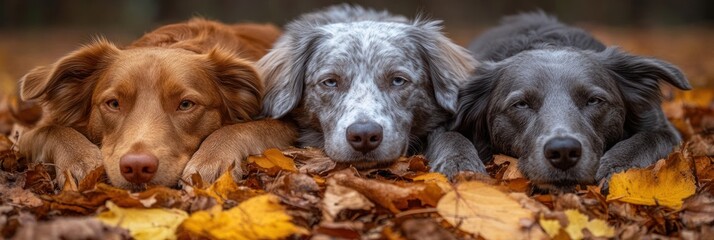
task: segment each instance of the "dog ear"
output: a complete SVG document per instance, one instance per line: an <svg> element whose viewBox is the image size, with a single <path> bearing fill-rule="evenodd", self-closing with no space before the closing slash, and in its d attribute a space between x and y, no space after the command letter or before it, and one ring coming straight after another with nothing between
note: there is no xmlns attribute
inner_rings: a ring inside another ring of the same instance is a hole
<svg viewBox="0 0 714 240"><path fill-rule="evenodd" d="M475 69L475 73L461 89L458 96L459 101L456 115L452 129L461 133L474 143L482 160L486 161L490 160L492 156L490 136L490 130L488 126L488 120L492 97L491 95L494 89L500 74L500 69L495 62L485 62Z"/></svg>
<svg viewBox="0 0 714 240"><path fill-rule="evenodd" d="M255 64L263 77L266 90L263 100L262 116L279 118L287 114L295 108L299 103L302 96L305 78L307 64L314 51L314 47L321 38L320 34L316 32L301 32L293 30L288 32L275 44L273 49Z"/></svg>
<svg viewBox="0 0 714 240"><path fill-rule="evenodd" d="M449 39L441 33L441 21L424 21L416 20L414 24L419 30L411 34L415 41L420 47L420 54L427 66L427 73L433 85L435 97L440 106L452 113L456 113L458 92L461 85L466 82L468 77L473 71L477 63L467 50L455 44Z"/></svg>
<svg viewBox="0 0 714 240"><path fill-rule="evenodd" d="M105 40L100 39L71 53L49 66L35 68L23 77L20 81L20 95L23 100L34 100L46 105L48 110L52 112L53 120L57 124L68 126L78 123L87 119L90 111L92 92L102 69L106 68L120 51L116 46Z"/></svg>
<svg viewBox="0 0 714 240"><path fill-rule="evenodd" d="M613 77L616 78L623 95L628 114L627 125L640 126L642 122L647 120L653 109L659 109L661 102L661 92L659 87L658 80L662 80L680 89L685 90L691 89L689 82L681 71L675 66L670 63L657 59L632 55L626 53L615 47L610 47L603 51L596 54L600 61L610 72Z"/></svg>
<svg viewBox="0 0 714 240"><path fill-rule="evenodd" d="M225 107L224 112L225 119L224 120L227 124L252 120L260 111L262 86L260 77L250 61L236 58L231 54L225 51L218 49L214 49L207 54L208 61L212 64L212 75L215 76L215 80Z"/></svg>

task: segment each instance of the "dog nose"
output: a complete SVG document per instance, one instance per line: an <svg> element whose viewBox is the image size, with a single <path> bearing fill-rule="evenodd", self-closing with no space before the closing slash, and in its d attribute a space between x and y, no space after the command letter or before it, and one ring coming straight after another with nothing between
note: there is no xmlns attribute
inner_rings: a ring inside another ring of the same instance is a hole
<svg viewBox="0 0 714 240"><path fill-rule="evenodd" d="M368 121L366 122L360 122L351 124L347 129L347 140L354 149L363 153L366 153L376 148L380 145L382 138L383 134L383 130L382 126L372 121Z"/></svg>
<svg viewBox="0 0 714 240"><path fill-rule="evenodd" d="M575 165L581 156L582 150L581 144L578 140L571 137L556 137L546 142L544 149L544 153L547 160L548 159L553 166L557 168L562 170L566 170L570 168Z"/></svg>
<svg viewBox="0 0 714 240"><path fill-rule="evenodd" d="M150 154L140 153L130 153L126 154L120 158L120 170L123 177L128 181L136 184L147 183L152 179L156 172L158 168L158 159L154 156Z"/></svg>

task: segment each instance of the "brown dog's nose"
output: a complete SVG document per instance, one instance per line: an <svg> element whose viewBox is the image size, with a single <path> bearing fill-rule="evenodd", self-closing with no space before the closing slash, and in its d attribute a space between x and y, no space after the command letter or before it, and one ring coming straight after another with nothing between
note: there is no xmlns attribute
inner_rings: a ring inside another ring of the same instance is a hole
<svg viewBox="0 0 714 240"><path fill-rule="evenodd" d="M582 148L581 144L578 140L571 137L556 137L546 142L544 148L544 152L545 158L549 160L552 165L557 168L562 170L566 170L570 168L576 164L580 157L582 152Z"/></svg>
<svg viewBox="0 0 714 240"><path fill-rule="evenodd" d="M349 143L354 149L363 153L366 153L376 148L380 145L382 139L383 131L382 126L372 121L365 122L360 122L351 124L347 129L346 134L346 138Z"/></svg>
<svg viewBox="0 0 714 240"><path fill-rule="evenodd" d="M149 182L153 177L158 169L158 159L154 156L150 154L142 153L130 153L126 154L120 158L120 170L123 177L128 181L132 183L138 184L145 183Z"/></svg>

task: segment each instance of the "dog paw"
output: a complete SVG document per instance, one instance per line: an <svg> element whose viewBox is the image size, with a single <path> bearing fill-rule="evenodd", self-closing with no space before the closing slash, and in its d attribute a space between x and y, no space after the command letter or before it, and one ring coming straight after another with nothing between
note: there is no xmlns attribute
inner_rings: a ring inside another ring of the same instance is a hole
<svg viewBox="0 0 714 240"><path fill-rule="evenodd" d="M618 167L606 165L601 165L603 166L600 166L596 173L596 180L599 184L600 187L601 185L601 194L606 195L609 193L609 183L613 174L620 172L622 172L630 168L626 167Z"/></svg>
<svg viewBox="0 0 714 240"><path fill-rule="evenodd" d="M70 151L56 155L54 160L57 185L62 189L67 181L66 177L68 172L73 177L73 181L78 184L79 182L83 180L86 175L95 169L101 166L103 161L101 151L96 147L92 146L92 147L83 149L79 152L74 152Z"/></svg>
<svg viewBox="0 0 714 240"><path fill-rule="evenodd" d="M241 159L226 155L218 154L213 151L204 151L199 149L189 161L184 169L182 176L182 179L188 183L192 183L191 177L196 173L198 173L203 181L204 182L209 184L214 182L223 174L230 170L234 180L241 178L242 174L241 163Z"/></svg>
<svg viewBox="0 0 714 240"><path fill-rule="evenodd" d="M486 173L486 169L485 166L479 158L474 156L468 157L464 155L457 155L455 156L445 157L440 159L436 159L430 162L431 171L441 173L445 175L450 179L457 175L460 172L464 171L468 171L480 173Z"/></svg>

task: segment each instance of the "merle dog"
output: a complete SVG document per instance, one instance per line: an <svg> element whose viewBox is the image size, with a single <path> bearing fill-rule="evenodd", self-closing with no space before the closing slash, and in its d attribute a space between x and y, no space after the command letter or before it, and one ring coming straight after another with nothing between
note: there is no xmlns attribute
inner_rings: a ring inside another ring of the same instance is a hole
<svg viewBox="0 0 714 240"><path fill-rule="evenodd" d="M660 107L661 99L658 80L663 80L680 89L690 89L690 85L679 69L669 63L652 58L630 55L615 47L607 47L583 30L565 25L543 13L528 13L505 18L502 25L486 32L469 47L476 59L484 62L476 69L476 73L462 89L459 96L459 111L456 118L456 128L473 141L482 159L489 160L494 153L502 153L519 158L519 168L537 189L568 190L578 184L591 184L608 178L612 174L629 168L648 166L669 153L680 141L679 135L664 116Z"/></svg>
<svg viewBox="0 0 714 240"><path fill-rule="evenodd" d="M440 21L408 20L404 17L355 6L340 5L304 15L287 25L285 33L274 46L273 50L257 63L267 89L264 99L263 112L267 116L296 122L301 131L298 143L303 146L324 147L326 154L334 160L363 168L386 164L406 154L421 152L423 148L433 170L451 176L461 170L486 171L470 141L458 133L446 131L444 126L456 111L459 87L465 82L475 66L475 62L466 50L454 44L441 33Z"/></svg>

